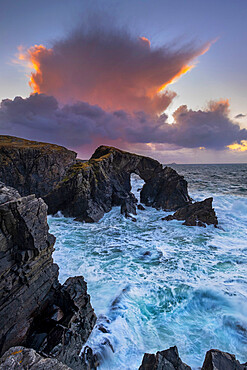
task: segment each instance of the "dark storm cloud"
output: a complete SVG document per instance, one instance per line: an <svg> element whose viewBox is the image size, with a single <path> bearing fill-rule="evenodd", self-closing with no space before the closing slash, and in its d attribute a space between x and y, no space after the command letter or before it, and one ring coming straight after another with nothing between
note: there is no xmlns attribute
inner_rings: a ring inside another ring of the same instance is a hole
<svg viewBox="0 0 247 370"><path fill-rule="evenodd" d="M239 125L229 119L229 105L227 101L211 102L206 110L188 110L186 106L179 107L174 114L174 123L171 125L167 123L167 118L165 114L155 119L143 112L130 114L122 110L113 112L106 112L102 108L82 102L69 105L59 106L57 100L53 97L42 94L34 94L27 98L16 97L14 100L6 99L2 101L0 111L0 134L19 136L42 141L47 141L75 148L91 143L109 141L113 143L119 140L123 143L144 143L167 144L182 147L190 148L203 147L213 149L222 149L235 142L239 143L243 140L247 140L247 129L240 129Z"/></svg>

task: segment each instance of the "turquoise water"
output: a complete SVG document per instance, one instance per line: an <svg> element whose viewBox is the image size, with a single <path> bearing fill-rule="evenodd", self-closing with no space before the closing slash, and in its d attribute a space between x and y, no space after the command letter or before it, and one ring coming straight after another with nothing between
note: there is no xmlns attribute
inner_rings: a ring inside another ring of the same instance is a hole
<svg viewBox="0 0 247 370"><path fill-rule="evenodd" d="M100 369L139 369L144 351L152 353L177 345L182 360L195 369L201 366L207 350L214 348L234 353L241 362L247 361L247 175L247 165L178 165L173 167L188 179L190 195L196 200L201 200L209 196L214 196L214 206L218 216L220 229L183 226L179 221L161 221L162 216L169 214L149 208L144 211L138 211L136 223L124 218L117 207L107 214L97 224L83 224L64 217L49 217L50 230L57 238L54 260L60 266L60 280L62 284L69 276L83 275L88 284L88 288L92 303L98 318L97 324L86 344L91 346L101 359ZM138 189L143 182L135 176L132 180L133 192L139 197Z"/></svg>

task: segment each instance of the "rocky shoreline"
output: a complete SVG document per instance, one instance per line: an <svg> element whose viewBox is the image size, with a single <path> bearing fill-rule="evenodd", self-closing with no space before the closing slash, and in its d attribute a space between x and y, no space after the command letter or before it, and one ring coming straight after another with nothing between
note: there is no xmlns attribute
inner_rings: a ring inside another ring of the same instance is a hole
<svg viewBox="0 0 247 370"><path fill-rule="evenodd" d="M52 144L41 143L5 136L0 136L0 208L0 263L1 275L0 286L1 290L0 303L0 369L97 369L97 360L89 346L81 356L81 348L86 342L96 322L96 317L90 302L86 283L82 276L71 277L62 286L58 280L58 266L53 263L52 255L56 238L48 232L47 211L52 214L62 210L65 216L70 216L85 222L96 222L115 206L120 206L122 214L129 218L136 213L137 201L131 191L130 177L133 172L146 181L141 191L141 204L165 211L176 211L174 215L166 216L166 220L185 220L186 226L203 226L211 224L217 227L218 221L212 206L212 198L193 203L188 193L186 180L171 168L162 166L159 162L150 158L129 153L110 147L102 146L97 149L89 161L85 162L76 159L76 153ZM140 369L191 369L188 365L183 364L178 355L177 348L173 348L153 355L145 354ZM240 365L234 356L216 350L212 350L207 353L202 369L246 369L246 365ZM138 209L146 210L142 205L138 205Z"/></svg>

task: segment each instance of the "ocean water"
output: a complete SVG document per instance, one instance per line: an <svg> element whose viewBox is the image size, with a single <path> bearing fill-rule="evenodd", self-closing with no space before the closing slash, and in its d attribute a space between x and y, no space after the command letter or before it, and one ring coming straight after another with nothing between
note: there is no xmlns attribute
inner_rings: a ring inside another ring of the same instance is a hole
<svg viewBox="0 0 247 370"><path fill-rule="evenodd" d="M247 362L247 164L237 165L173 165L175 169L186 178L189 184L189 192L194 200L202 200L212 195L214 199L213 204L217 213L220 229L209 226L205 228L183 226L182 222L174 220L169 222L160 219L169 213L146 207L146 211L138 211L136 223L121 216L119 207L116 207L95 224L83 224L61 216L49 218L50 231L57 237L54 259L60 268L60 280L62 284L69 276L83 275L87 282L92 304L98 317L97 324L87 342L99 356L101 364L99 369L139 369L144 352L152 353L176 345L183 361L196 369L201 366L207 350L215 348L235 354L240 362ZM135 175L132 178L132 191L139 197L138 189L143 181Z"/></svg>

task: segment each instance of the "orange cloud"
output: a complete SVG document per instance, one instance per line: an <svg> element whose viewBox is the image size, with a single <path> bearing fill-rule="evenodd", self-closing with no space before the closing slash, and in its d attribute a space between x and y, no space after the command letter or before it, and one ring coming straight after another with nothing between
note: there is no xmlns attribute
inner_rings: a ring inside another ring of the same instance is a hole
<svg viewBox="0 0 247 370"><path fill-rule="evenodd" d="M167 108L176 94L164 89L193 68L196 64L190 64L193 60L206 52L211 44L201 47L188 46L175 51L166 47L152 48L149 40L145 37L133 38L127 34L123 34L115 30L86 32L80 31L70 35L67 39L55 42L52 48L48 49L42 45L36 45L27 50L25 55L20 54L20 60L24 58L33 66L34 72L31 73L30 82L33 92L37 92L55 96L62 104L74 101L82 101L98 105L102 108L109 111L122 109L128 112L139 111L144 111L149 114L159 114Z"/></svg>
<svg viewBox="0 0 247 370"><path fill-rule="evenodd" d="M151 43L149 39L145 37L141 36L143 37L139 37L139 38L141 41L142 43L143 41L143 45L150 47L151 45Z"/></svg>
<svg viewBox="0 0 247 370"><path fill-rule="evenodd" d="M247 140L242 140L240 144L236 143L235 143L226 147L230 148L229 149L234 151L241 152L247 151Z"/></svg>

